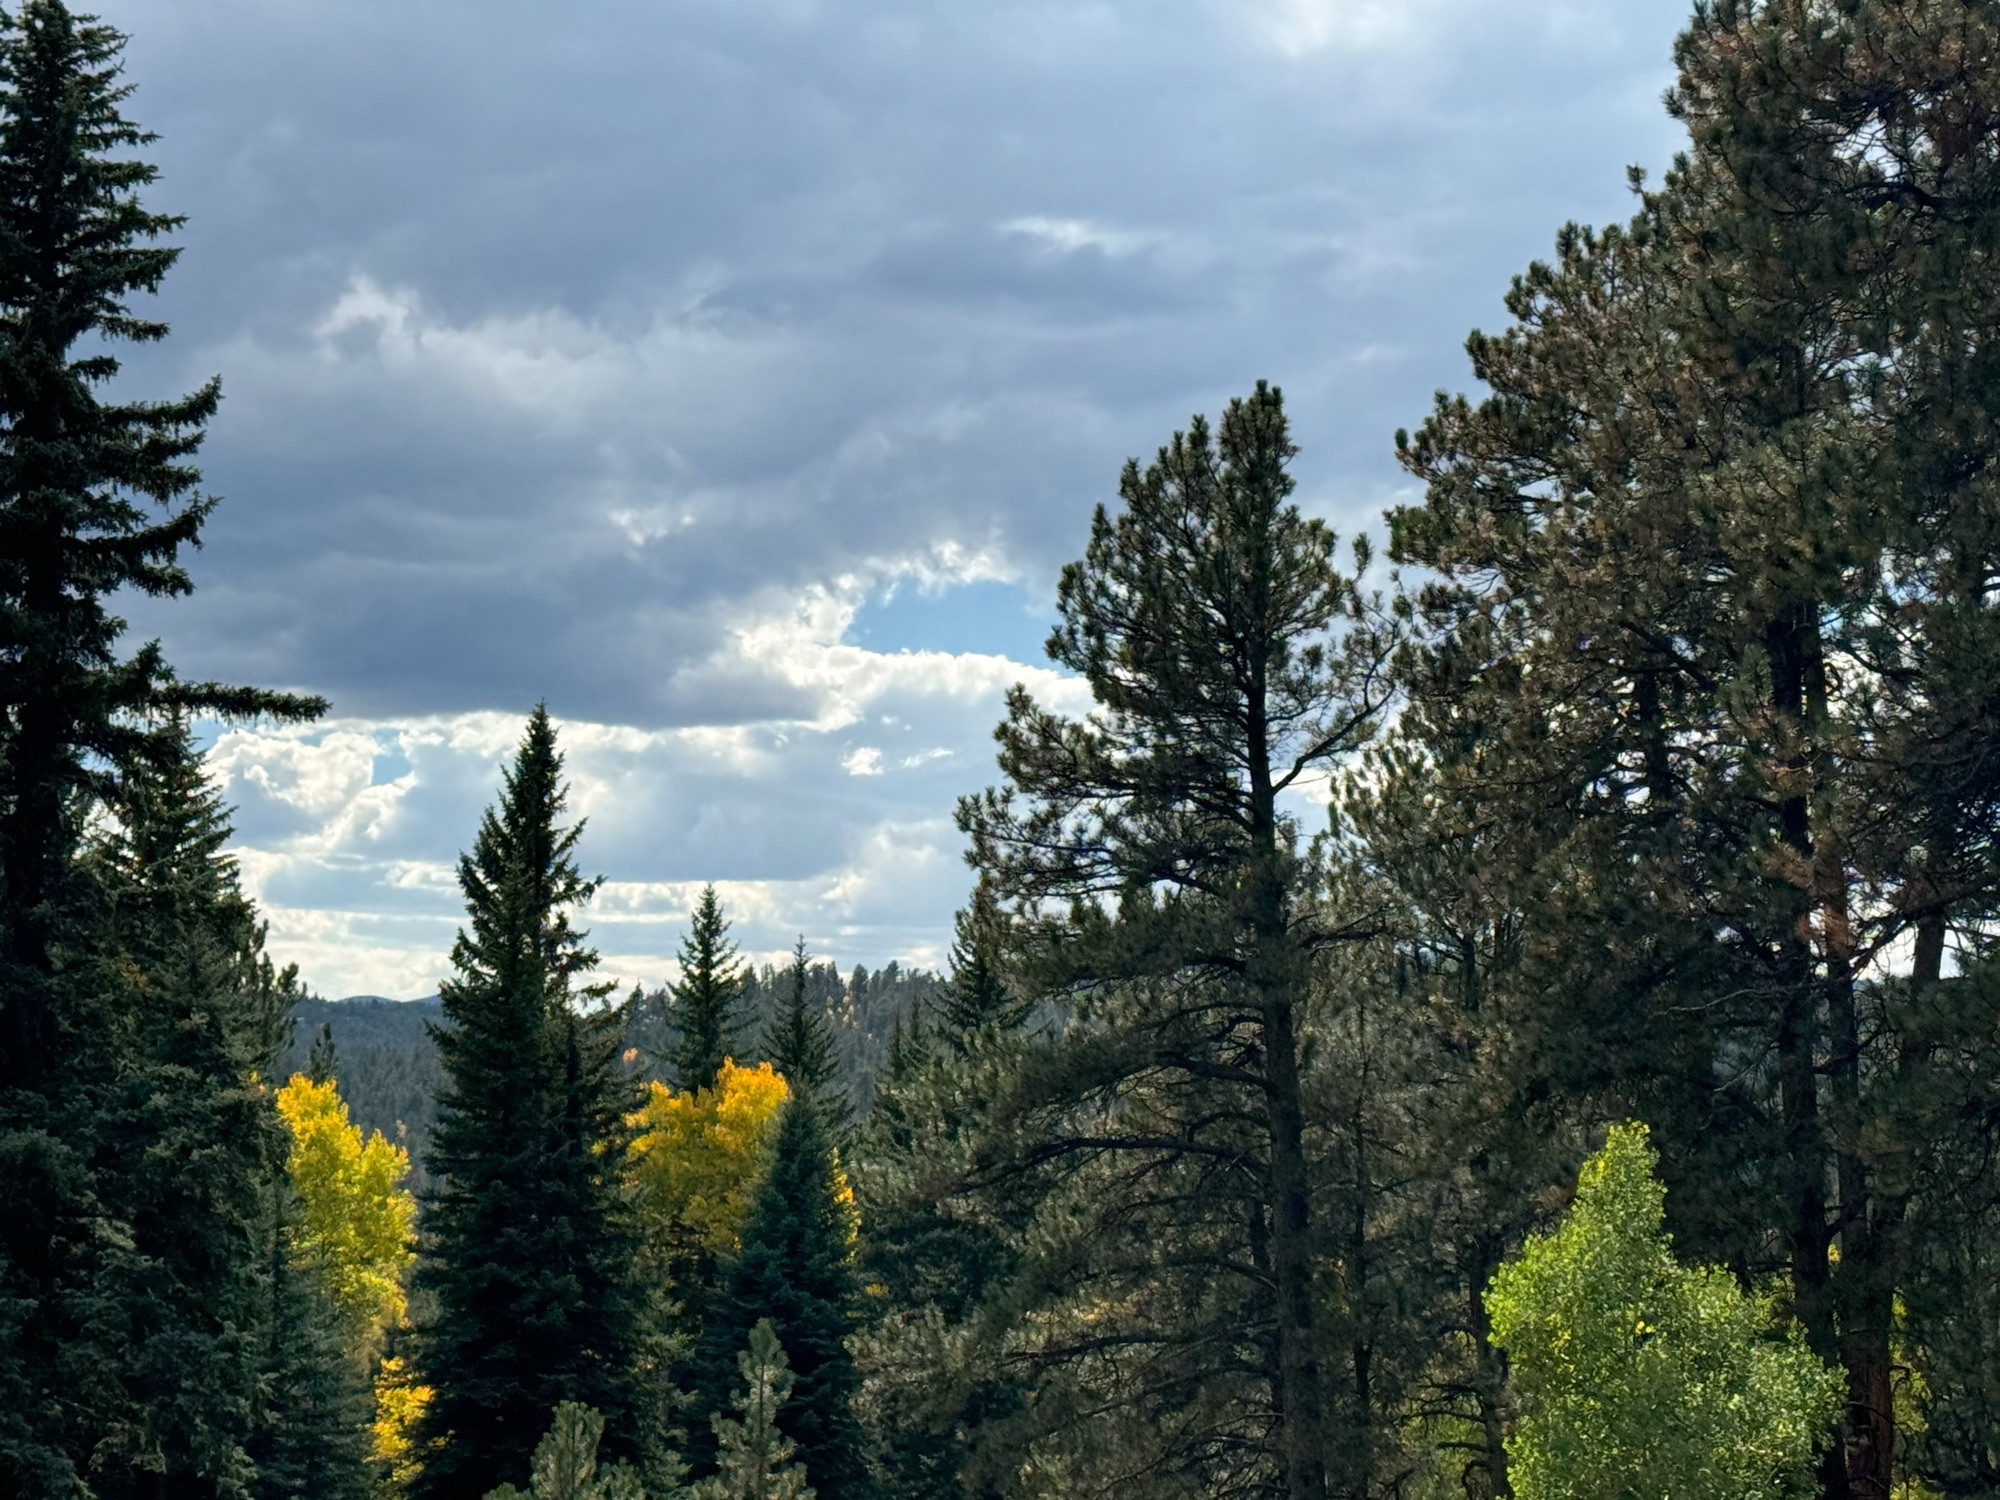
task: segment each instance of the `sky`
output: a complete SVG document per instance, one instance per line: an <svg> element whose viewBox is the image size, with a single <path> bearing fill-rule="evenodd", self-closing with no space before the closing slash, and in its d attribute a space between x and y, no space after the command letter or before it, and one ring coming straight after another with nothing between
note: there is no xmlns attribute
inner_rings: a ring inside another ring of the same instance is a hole
<svg viewBox="0 0 2000 1500"><path fill-rule="evenodd" d="M1298 444L1299 502L1350 536L1415 494L1394 462L1393 431L1420 423L1437 389L1466 389L1465 333L1505 325L1505 288L1568 221L1627 214L1626 165L1664 169L1680 139L1660 103L1687 0L511 0L100 0L102 15L128 33L129 114L158 134L149 207L185 215L183 258L156 300L174 335L127 358L123 387L162 396L220 374L225 396L202 457L217 496L191 599L126 603L136 638L159 637L181 674L323 693L332 713L310 728L211 727L211 764L235 813L237 855L278 957L324 995L433 993L461 914L454 869L537 700L560 720L587 871L606 881L586 915L610 978L668 980L693 896L715 881L746 955L775 959L798 936L839 964L940 963L969 883L953 803L994 780L991 731L1012 682L1072 710L1088 698L1042 658L1055 585L1124 464L1264 378L1282 387Z"/></svg>

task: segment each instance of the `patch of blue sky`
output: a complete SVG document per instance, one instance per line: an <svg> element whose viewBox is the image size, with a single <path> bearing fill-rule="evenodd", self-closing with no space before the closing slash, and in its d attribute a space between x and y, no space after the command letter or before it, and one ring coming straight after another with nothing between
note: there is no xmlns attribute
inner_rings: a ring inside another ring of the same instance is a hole
<svg viewBox="0 0 2000 1500"><path fill-rule="evenodd" d="M956 654L975 653L1004 656L1027 665L1045 664L1043 645L1054 623L1053 603L1013 583L986 580L927 590L906 581L860 606L845 636L849 643L882 653L934 651Z"/></svg>
<svg viewBox="0 0 2000 1500"><path fill-rule="evenodd" d="M393 728L378 728L372 733L377 746L371 770L372 785L384 785L393 782L411 773L414 767L403 748L400 734Z"/></svg>

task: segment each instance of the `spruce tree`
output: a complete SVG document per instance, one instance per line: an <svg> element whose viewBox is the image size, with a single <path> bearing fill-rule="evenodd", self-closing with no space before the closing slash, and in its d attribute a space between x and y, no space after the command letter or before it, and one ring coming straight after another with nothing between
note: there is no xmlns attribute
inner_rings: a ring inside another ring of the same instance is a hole
<svg viewBox="0 0 2000 1500"><path fill-rule="evenodd" d="M726 938L729 926L713 884L705 886L680 953L680 977L671 989L670 1014L678 1033L671 1057L677 1086L687 1093L712 1086L742 1026L737 1011L744 983L735 945Z"/></svg>
<svg viewBox="0 0 2000 1500"><path fill-rule="evenodd" d="M134 1118L132 1084L154 1066L142 1048L162 1035L149 1017L133 1027L126 972L108 947L96 885L79 856L92 817L128 775L173 764L183 744L175 710L310 717L318 701L176 680L156 645L121 653L122 623L106 606L120 588L158 596L186 593L191 583L178 561L213 509L190 462L218 396L213 383L178 401L106 400L119 341L157 342L166 327L132 312L131 298L156 289L178 253L159 240L179 222L138 202L155 171L131 154L151 138L121 114L120 34L48 0L31 0L0 19L0 1202L0 1493L70 1493L88 1468L191 1463L233 1473L238 1469L244 1384L233 1376L213 1393L183 1389L174 1370L150 1363L177 1329L214 1355L210 1313L182 1322L198 1299L161 1289L123 1214L158 1210L149 1225L213 1244L239 1212L234 1186L219 1204L124 1201L110 1164L150 1147L142 1132L174 1122ZM157 1431L177 1455L142 1452ZM133 1327L161 1329L160 1340L132 1340ZM241 1087L209 1078L199 1089Z"/></svg>
<svg viewBox="0 0 2000 1500"><path fill-rule="evenodd" d="M1022 1011L1009 993L999 971L1000 917L991 889L983 883L975 891L972 904L956 914L949 981L936 1004L940 1025L954 1044L962 1048L972 1036L989 1026L1010 1026L1022 1019Z"/></svg>
<svg viewBox="0 0 2000 1500"><path fill-rule="evenodd" d="M295 1197L282 1177L272 1183L273 1212L265 1243L270 1259L260 1378L264 1407L249 1449L257 1474L250 1492L260 1500L293 1500L304 1495L319 1500L367 1500L374 1492L368 1465L368 1428L373 1414L370 1388L362 1364L349 1356L346 1321L329 1291L321 1268L289 1248L287 1230L297 1221Z"/></svg>
<svg viewBox="0 0 2000 1500"><path fill-rule="evenodd" d="M428 1158L434 1181L416 1284L434 1298L436 1311L418 1332L416 1368L434 1392L418 1435L427 1453L414 1491L425 1500L476 1500L503 1481L527 1472L533 1446L558 1401L576 1401L608 1414L617 1441L629 1451L639 1422L634 1388L640 1306L630 1273L637 1246L620 1200L624 1121L637 1099L617 1063L621 1043L615 1010L586 1008L603 990L582 983L597 959L570 918L596 887L580 874L573 855L582 826L563 824L566 791L554 725L538 706L494 808L458 871L470 918L453 948L454 976L440 989L445 1023L433 1031L448 1081Z"/></svg>
<svg viewBox="0 0 2000 1500"><path fill-rule="evenodd" d="M797 940L779 1006L765 1037L764 1055L785 1078L796 1095L814 1102L823 1126L838 1136L847 1126L852 1113L844 1094L837 1089L839 1066L832 1025L824 1009L810 1000L811 959L802 934Z"/></svg>
<svg viewBox="0 0 2000 1500"><path fill-rule="evenodd" d="M727 1410L738 1381L738 1356L760 1321L768 1319L797 1379L777 1425L796 1446L808 1481L823 1500L856 1500L868 1492L863 1439L851 1405L861 1382L845 1342L858 1328L860 1290L855 1268L853 1211L832 1143L811 1098L795 1093L784 1107L770 1170L760 1186L739 1252L727 1268L721 1288L707 1310L696 1367L697 1422ZM697 1466L713 1461L713 1440L695 1445Z"/></svg>
<svg viewBox="0 0 2000 1500"><path fill-rule="evenodd" d="M107 902L107 946L119 954L131 1054L125 1088L109 1099L97 1125L121 1169L106 1174L100 1190L130 1226L137 1273L130 1290L136 1306L121 1361L125 1391L150 1414L149 1442L123 1457L124 1473L99 1454L95 1489L102 1496L149 1491L156 1468L184 1483L243 1483L265 1428L319 1421L327 1414L286 1409L292 1398L323 1408L315 1388L335 1389L343 1377L340 1358L309 1337L283 1353L293 1380L264 1392L274 1317L292 1317L268 1206L282 1191L283 1134L265 1082L297 992L292 973L276 974L261 952L262 933L223 847L230 833L225 813L181 724L175 759L160 771L134 770L120 791L120 820L88 861ZM330 1445L319 1461L330 1475L346 1452L348 1489L361 1483L359 1426L316 1431Z"/></svg>

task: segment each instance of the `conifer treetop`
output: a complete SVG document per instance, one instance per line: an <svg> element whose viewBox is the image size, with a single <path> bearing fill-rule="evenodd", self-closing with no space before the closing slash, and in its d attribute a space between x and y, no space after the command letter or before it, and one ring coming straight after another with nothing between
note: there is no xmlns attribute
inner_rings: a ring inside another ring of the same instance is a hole
<svg viewBox="0 0 2000 1500"><path fill-rule="evenodd" d="M679 1088L690 1092L712 1087L742 1027L735 1011L743 989L743 972L736 945L726 937L730 925L713 884L708 884L696 905L689 933L683 941L680 956L680 977L671 989L671 1011L680 1036L670 1056Z"/></svg>

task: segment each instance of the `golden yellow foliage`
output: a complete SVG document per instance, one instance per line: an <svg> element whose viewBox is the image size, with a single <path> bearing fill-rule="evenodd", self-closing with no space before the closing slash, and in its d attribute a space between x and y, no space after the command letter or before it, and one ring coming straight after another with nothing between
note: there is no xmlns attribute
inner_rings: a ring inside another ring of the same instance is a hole
<svg viewBox="0 0 2000 1500"><path fill-rule="evenodd" d="M758 1183L768 1162L777 1116L789 1092L785 1081L767 1062L748 1069L725 1059L714 1087L683 1094L655 1081L645 1105L631 1120L636 1136L631 1148L631 1167L649 1234L662 1246L697 1244L719 1254L736 1248Z"/></svg>
<svg viewBox="0 0 2000 1500"><path fill-rule="evenodd" d="M371 1460L387 1468L389 1494L404 1494L418 1467L413 1440L414 1429L433 1393L430 1387L417 1382L402 1357L391 1357L383 1362L376 1375L374 1389L376 1414L372 1427Z"/></svg>
<svg viewBox="0 0 2000 1500"><path fill-rule="evenodd" d="M294 1248L320 1268L331 1297L350 1323L361 1351L376 1349L386 1330L402 1321L406 1305L401 1276L414 1256L412 1237L415 1212L414 1196L399 1186L409 1167L408 1154L376 1132L367 1136L351 1122L334 1083L317 1083L298 1073L277 1093L277 1106L290 1134L287 1171L300 1200L300 1221L293 1230Z"/></svg>

